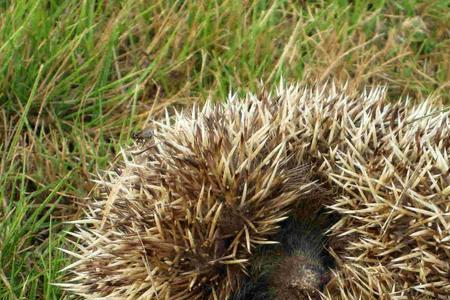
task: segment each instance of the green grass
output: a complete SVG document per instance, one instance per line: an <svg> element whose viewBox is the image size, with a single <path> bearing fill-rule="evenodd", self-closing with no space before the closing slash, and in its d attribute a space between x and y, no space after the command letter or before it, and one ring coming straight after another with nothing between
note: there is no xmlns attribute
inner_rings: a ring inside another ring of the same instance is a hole
<svg viewBox="0 0 450 300"><path fill-rule="evenodd" d="M209 96L220 101L231 91L257 91L260 81L270 88L282 77L288 81L323 82L331 79L341 82L347 81L356 90L368 84L387 84L390 98L396 100L407 95L419 101L431 94L448 103L450 99L450 44L448 23L450 12L448 1L236 1L146 1L2 0L0 6L0 299L61 299L68 295L50 283L61 280L59 270L69 262L60 250L70 226L61 222L79 218L95 174L108 167L121 146L129 142L131 133L162 113L169 106L181 107L203 101Z"/></svg>

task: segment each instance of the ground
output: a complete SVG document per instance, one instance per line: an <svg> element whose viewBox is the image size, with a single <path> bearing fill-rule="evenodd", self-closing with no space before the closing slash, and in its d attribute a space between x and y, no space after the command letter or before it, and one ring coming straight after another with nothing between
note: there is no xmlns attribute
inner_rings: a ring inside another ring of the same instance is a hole
<svg viewBox="0 0 450 300"><path fill-rule="evenodd" d="M220 102L231 92L259 91L262 83L269 90L281 80L314 83L332 80L343 83L347 81L356 93L366 85L379 84L388 86L388 96L393 101L403 101L407 96L418 102L430 96L446 103L450 103L450 10L448 1L246 1L236 0L214 1L143 1L5 0L0 3L0 299L60 299L69 296L58 287L50 284L59 281L62 275L59 270L69 263L69 258L60 250L72 225L63 222L79 218L97 173L108 167L134 132L170 107L182 108L193 103L202 103L208 96Z"/></svg>

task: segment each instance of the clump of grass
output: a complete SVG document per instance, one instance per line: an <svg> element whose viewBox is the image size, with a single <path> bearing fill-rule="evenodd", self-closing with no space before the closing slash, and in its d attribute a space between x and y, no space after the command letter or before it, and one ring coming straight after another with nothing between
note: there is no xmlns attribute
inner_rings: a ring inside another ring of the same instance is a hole
<svg viewBox="0 0 450 300"><path fill-rule="evenodd" d="M256 90L260 80L269 88L282 77L290 81L349 80L354 90L368 84L389 84L389 94L393 100L407 94L418 100L432 93L448 103L450 87L449 31L447 22L450 12L445 1L410 2L406 1L336 1L332 3L297 1L206 1L61 1L47 0L29 1L19 0L0 3L0 171L0 297L10 299L58 299L65 296L60 289L49 284L58 280L57 270L68 262L56 248L62 244L68 225L61 222L78 216L91 186L91 174L108 166L120 146L129 140L131 132L173 105L184 106L203 101L208 96L218 99L224 98L230 90Z"/></svg>

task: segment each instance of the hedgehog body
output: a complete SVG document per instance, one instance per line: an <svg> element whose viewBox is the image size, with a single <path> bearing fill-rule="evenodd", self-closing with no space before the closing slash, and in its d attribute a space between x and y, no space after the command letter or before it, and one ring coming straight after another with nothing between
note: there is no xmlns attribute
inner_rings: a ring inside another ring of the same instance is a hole
<svg viewBox="0 0 450 300"><path fill-rule="evenodd" d="M446 299L450 293L450 171L448 155L450 151L450 123L448 114L427 100L416 107L407 103L389 104L382 88L375 88L355 95L330 85L311 89L294 85L280 87L274 95L249 95L241 101L233 96L224 104L206 103L202 108L194 107L190 113L178 113L152 125L152 136L124 154L124 165L120 172L110 172L99 183L102 192L88 210L86 219L74 235L79 239L76 262L67 268L75 274L67 285L68 290L88 298L145 299L226 299L242 288L241 282L251 270L252 259L262 245L271 244L285 219L301 211L303 216L313 216L325 204L342 217L330 230L332 241L326 246L336 259L336 270L322 297L332 299L401 299L430 297ZM291 254L277 265L281 273L283 264L295 265ZM324 190L333 190L333 196L324 196ZM324 273L320 266L318 271L311 275Z"/></svg>

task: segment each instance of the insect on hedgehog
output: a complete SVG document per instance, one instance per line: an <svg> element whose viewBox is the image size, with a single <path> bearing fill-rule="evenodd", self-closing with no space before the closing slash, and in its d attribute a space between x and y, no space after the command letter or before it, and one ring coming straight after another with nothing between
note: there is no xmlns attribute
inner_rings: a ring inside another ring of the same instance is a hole
<svg viewBox="0 0 450 300"><path fill-rule="evenodd" d="M309 88L298 85L281 85L274 95L264 93L260 96L249 94L241 100L234 96L219 105L209 101L203 106L153 122L151 132L124 153L121 170L107 172L96 189L98 196L89 207L73 235L77 239L75 252L66 251L77 258L67 269L72 275L63 286L75 294L92 299L405 299L431 298L447 299L450 292L450 173L448 154L450 150L450 123L448 113L428 100L417 106L406 103L389 104L383 88L374 88L355 95L333 85ZM329 228L329 240L322 234Z"/></svg>

